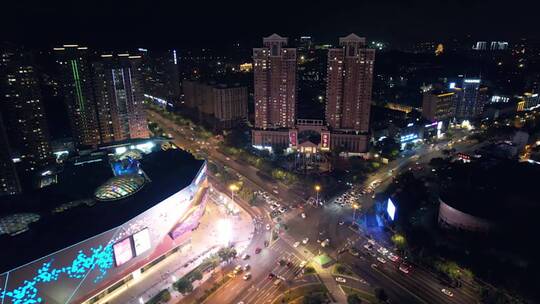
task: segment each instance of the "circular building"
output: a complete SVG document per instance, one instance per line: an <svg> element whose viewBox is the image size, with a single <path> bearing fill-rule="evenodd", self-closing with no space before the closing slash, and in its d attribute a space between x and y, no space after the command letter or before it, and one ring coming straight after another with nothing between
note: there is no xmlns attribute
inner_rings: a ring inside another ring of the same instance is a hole
<svg viewBox="0 0 540 304"><path fill-rule="evenodd" d="M439 211L438 222L440 227L447 229L451 229L486 233L493 228L493 223L489 220L472 214L467 210L463 210L463 211L453 207L449 204L445 203L440 197L439 199Z"/></svg>

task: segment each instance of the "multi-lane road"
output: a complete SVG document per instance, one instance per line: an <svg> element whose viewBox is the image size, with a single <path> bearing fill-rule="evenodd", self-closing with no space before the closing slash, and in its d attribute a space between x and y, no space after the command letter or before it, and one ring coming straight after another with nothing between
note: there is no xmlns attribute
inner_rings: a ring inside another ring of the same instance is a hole
<svg viewBox="0 0 540 304"><path fill-rule="evenodd" d="M264 240L270 240L270 233L261 231L254 238L248 249L249 259L237 262L242 265L249 263L251 278L244 281L241 274L228 282L226 287L219 290L208 299L206 303L269 303L289 287L304 284L314 283L315 277L309 276L307 280L302 277L296 278L300 262L311 259L314 255L325 252L340 263L347 265L362 280L367 282L366 290L370 290L374 287L383 287L393 303L475 303L476 296L471 289L463 288L454 291L454 298L441 293L442 286L434 274L417 267L409 274L403 274L390 260L383 265L366 252L360 250L360 256L355 257L346 252L338 254L346 243L361 249L366 240L365 235L338 223L352 217L352 210L347 207L340 207L335 204L328 204L320 208L313 208L307 205L304 210L296 209L286 213L282 222L288 226L287 231L281 230L281 236L275 241L271 241L268 247L264 247ZM217 150L218 142L213 138L202 144L195 139L195 133L188 128L179 126L150 109L149 118L159 124L165 132L172 135L177 146L194 151L204 146L209 159L233 169L243 176L252 189L261 189L271 194L277 186L280 201L294 206L305 200L283 185L261 178L257 173L257 169L244 162L232 159ZM418 152L419 156L412 158L401 158L390 163L386 168L372 175L366 182L367 184L380 179L382 188L392 180L392 176L407 168L415 162L424 163L435 157L440 156L441 147L428 147ZM264 224L271 223L269 215L270 210L266 204L254 208L246 205L245 209L255 209L253 216L262 219ZM276 287L273 280L268 279L269 272L281 277L285 280ZM329 237L332 244L323 249L317 241ZM343 300L343 295L335 296L339 291L332 286L327 286L336 299ZM369 196L364 196L361 204L366 207L373 203ZM468 142L461 142L455 149L470 148L472 144ZM294 243L308 237L309 243L294 247ZM280 259L291 262L291 267L277 265ZM308 216L304 219L298 215L303 211ZM259 254L254 253L256 248L262 249ZM336 285L332 284L325 280L326 285Z"/></svg>

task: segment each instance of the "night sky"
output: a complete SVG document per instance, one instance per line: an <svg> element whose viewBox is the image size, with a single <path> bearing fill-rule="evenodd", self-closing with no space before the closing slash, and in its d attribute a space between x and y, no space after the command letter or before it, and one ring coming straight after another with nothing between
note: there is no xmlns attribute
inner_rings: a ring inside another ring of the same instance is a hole
<svg viewBox="0 0 540 304"><path fill-rule="evenodd" d="M9 40L32 46L49 46L67 42L74 42L107 47L141 46L152 47L173 47L212 46L238 41L244 43L258 42L261 36L277 32L286 36L310 35L319 41L336 42L339 35L354 32L372 39L382 39L396 43L414 40L437 40L472 35L472 39L495 40L511 40L523 37L538 38L540 25L537 18L540 11L539 1L509 0L501 1L448 0L354 1L236 1L188 1L184 0L154 1L51 1L3 0L0 16L0 40Z"/></svg>

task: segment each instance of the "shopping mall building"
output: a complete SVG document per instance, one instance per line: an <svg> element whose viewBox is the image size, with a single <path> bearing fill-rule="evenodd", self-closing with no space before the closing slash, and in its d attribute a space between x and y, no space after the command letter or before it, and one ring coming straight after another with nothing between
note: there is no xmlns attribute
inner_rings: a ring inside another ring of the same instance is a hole
<svg viewBox="0 0 540 304"><path fill-rule="evenodd" d="M95 303L150 269L190 241L190 233L198 227L199 219L204 213L207 193L206 163L164 141L137 141L121 143L68 159L62 164L43 171L37 184L39 189L15 199L7 210L0 208L0 302L4 304L13 303Z"/></svg>

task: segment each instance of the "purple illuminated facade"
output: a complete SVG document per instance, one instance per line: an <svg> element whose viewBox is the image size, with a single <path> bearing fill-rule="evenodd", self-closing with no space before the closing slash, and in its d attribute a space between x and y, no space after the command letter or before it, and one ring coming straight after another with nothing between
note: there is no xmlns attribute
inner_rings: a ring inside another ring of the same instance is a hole
<svg viewBox="0 0 540 304"><path fill-rule="evenodd" d="M14 303L93 303L153 266L160 258L188 242L191 231L197 227L205 208L207 186L205 163L193 178L191 184L158 203L122 225L99 234L66 248L4 273L0 275L0 302L5 304ZM113 204L116 202L97 202L105 204Z"/></svg>

